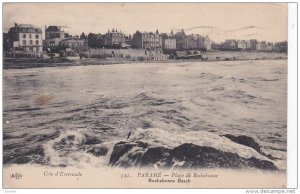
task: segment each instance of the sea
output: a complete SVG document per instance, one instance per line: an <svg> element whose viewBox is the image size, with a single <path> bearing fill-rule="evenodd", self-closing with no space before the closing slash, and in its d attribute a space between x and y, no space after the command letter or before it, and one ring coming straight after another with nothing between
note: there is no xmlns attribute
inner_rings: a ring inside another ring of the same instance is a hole
<svg viewBox="0 0 300 194"><path fill-rule="evenodd" d="M186 61L173 63L144 63L105 65L95 65L60 67L51 67L20 69L3 69L3 166L27 164L57 167L71 167L80 168L109 166L109 159L115 144L126 140L130 132L134 131L138 140L150 142L158 146L172 147L185 143L191 143L209 146L229 151L242 155L248 154L242 146L233 146L219 136L229 134L236 136L244 135L252 138L260 145L263 152L277 159L273 161L280 170L286 170L287 142L287 60L251 60L245 61L193 62ZM90 151L99 146L105 148L106 154L95 155Z"/></svg>

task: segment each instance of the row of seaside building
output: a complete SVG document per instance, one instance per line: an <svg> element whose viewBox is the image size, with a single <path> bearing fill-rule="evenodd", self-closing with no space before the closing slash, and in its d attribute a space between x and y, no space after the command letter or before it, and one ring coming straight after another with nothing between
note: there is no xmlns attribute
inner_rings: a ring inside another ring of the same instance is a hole
<svg viewBox="0 0 300 194"><path fill-rule="evenodd" d="M282 42L278 42L274 43L273 42L261 41L259 42L255 39L245 40L241 40L229 39L227 40L226 40L220 44L213 44L212 47L213 49L220 50L251 50L262 51L266 51L271 52L269 51L286 52L287 50L287 43L286 41Z"/></svg>
<svg viewBox="0 0 300 194"><path fill-rule="evenodd" d="M45 40L42 42L42 29L28 24L15 24L15 26L9 29L8 33L3 35L4 39L5 49L13 51L19 50L26 51L42 52L43 48L48 49L55 52L67 48L78 49L86 46L94 48L125 48L148 49L154 50L155 49L160 49L164 51L173 50L196 49L203 49L210 50L211 40L206 35L206 37L199 35L186 35L183 30L174 34L173 31L169 34L165 33L159 33L157 29L156 33L150 32L143 32L137 31L132 35L126 35L121 31L116 29L108 30L108 32L104 34L96 34L90 33L86 36L84 33L79 36L72 36L67 33L59 26L45 26Z"/></svg>
<svg viewBox="0 0 300 194"><path fill-rule="evenodd" d="M196 34L187 35L183 29L181 31L174 33L173 30L169 33L161 33L157 30L154 32L143 32L137 31L132 35L125 35L121 30L113 29L104 34L98 34L90 33L86 36L83 32L80 36L72 36L67 33L59 26L45 26L45 40L42 39L42 29L29 24L19 24L15 23L15 26L10 28L8 32L3 34L4 50L9 51L19 51L40 53L46 50L52 52L58 52L65 49L83 50L89 47L94 48L129 48L157 50L158 49L163 51L166 53L178 50L190 50L188 49L209 50L213 49L220 50L248 50L271 51L276 50L276 47L282 47L277 51L287 49L287 43L275 44L264 41L260 42L256 40L226 40L225 42L218 44L212 42L209 37Z"/></svg>

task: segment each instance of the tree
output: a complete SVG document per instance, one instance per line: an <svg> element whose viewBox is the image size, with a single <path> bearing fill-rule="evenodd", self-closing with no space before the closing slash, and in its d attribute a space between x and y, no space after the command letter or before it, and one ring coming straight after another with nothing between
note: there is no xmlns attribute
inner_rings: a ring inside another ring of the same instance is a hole
<svg viewBox="0 0 300 194"><path fill-rule="evenodd" d="M103 42L101 34L99 34L89 33L87 37L88 42L88 46L92 48L99 48L103 47Z"/></svg>
<svg viewBox="0 0 300 194"><path fill-rule="evenodd" d="M80 36L80 39L86 39L86 36L84 32L82 32Z"/></svg>
<svg viewBox="0 0 300 194"><path fill-rule="evenodd" d="M65 33L65 38L72 38L72 35L68 34L70 33Z"/></svg>

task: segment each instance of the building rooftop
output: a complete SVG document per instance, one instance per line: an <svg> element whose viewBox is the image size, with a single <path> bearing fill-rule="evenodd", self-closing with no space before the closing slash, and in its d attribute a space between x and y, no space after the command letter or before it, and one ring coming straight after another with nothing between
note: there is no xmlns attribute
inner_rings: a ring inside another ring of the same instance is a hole
<svg viewBox="0 0 300 194"><path fill-rule="evenodd" d="M173 34L171 33L161 33L160 36L162 36L164 38L175 38Z"/></svg>
<svg viewBox="0 0 300 194"><path fill-rule="evenodd" d="M46 31L51 32L55 32L60 31L60 30L58 26L48 26L48 29L47 27Z"/></svg>
<svg viewBox="0 0 300 194"><path fill-rule="evenodd" d="M17 29L18 32L31 32L42 33L42 29L30 24L19 24L15 23L15 26L9 29L12 30Z"/></svg>
<svg viewBox="0 0 300 194"><path fill-rule="evenodd" d="M20 24L18 25L17 26L17 27L22 28L39 28L35 26L30 24Z"/></svg>
<svg viewBox="0 0 300 194"><path fill-rule="evenodd" d="M151 32L149 32L143 31L145 32L136 31L136 34L140 34L146 37L151 37L152 36L159 37L159 34Z"/></svg>
<svg viewBox="0 0 300 194"><path fill-rule="evenodd" d="M126 36L122 33L118 32L110 32L105 35L110 36L120 36L124 37Z"/></svg>
<svg viewBox="0 0 300 194"><path fill-rule="evenodd" d="M79 37L69 37L71 38L66 38L60 41L64 42L77 41L85 41L82 39L77 38Z"/></svg>

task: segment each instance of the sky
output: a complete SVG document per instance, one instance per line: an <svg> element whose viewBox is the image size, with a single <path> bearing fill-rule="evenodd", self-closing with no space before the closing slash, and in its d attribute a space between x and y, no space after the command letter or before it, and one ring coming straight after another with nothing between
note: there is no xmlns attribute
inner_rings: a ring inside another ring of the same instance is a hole
<svg viewBox="0 0 300 194"><path fill-rule="evenodd" d="M213 40L219 42L229 38L240 39L253 39L264 40L273 42L287 40L288 32L288 8L287 4L272 3L3 3L3 31L7 32L10 27L13 27L15 22L19 24L31 24L41 28L44 32L45 26L52 25L65 26L64 31L76 36L83 32L87 34L91 32L105 34L109 29L116 28L127 34L133 34L136 30L145 31L156 31L170 33L173 28L175 32L183 28L187 34L197 34L207 35Z"/></svg>

